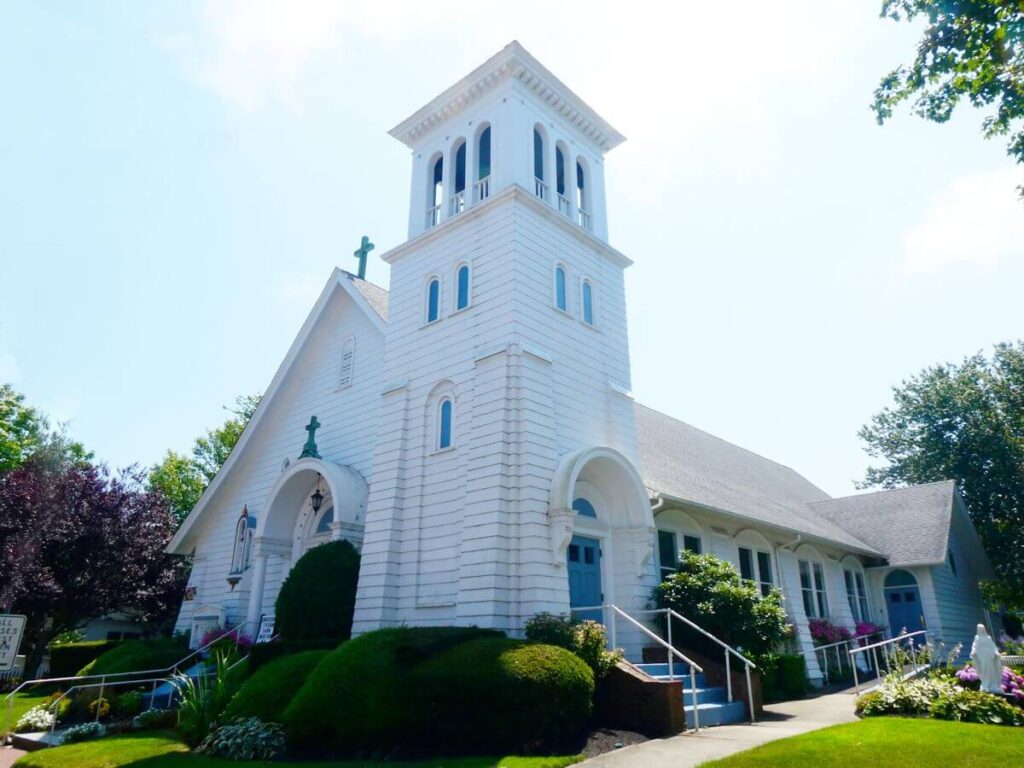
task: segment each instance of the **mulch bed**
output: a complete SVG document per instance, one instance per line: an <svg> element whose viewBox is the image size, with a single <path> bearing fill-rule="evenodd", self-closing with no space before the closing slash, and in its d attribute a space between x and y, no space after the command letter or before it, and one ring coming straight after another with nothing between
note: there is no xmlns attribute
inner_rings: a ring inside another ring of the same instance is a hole
<svg viewBox="0 0 1024 768"><path fill-rule="evenodd" d="M589 734L585 747L580 752L588 758L634 744L645 742L649 738L641 734L631 731L597 728Z"/></svg>

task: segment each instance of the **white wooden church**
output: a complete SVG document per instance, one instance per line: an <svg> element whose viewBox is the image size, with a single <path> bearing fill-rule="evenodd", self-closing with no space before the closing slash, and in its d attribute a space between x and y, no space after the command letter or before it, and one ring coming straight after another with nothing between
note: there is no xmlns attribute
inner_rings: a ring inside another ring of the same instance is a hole
<svg viewBox="0 0 1024 768"><path fill-rule="evenodd" d="M481 625L516 633L537 612L607 604L638 614L683 548L725 557L763 590L779 587L802 646L810 650L809 619L822 616L850 629L859 620L911 631L926 628L950 644L971 639L978 621L987 622L977 587L991 568L952 482L834 499L792 470L633 402L623 273L631 261L607 242L604 155L625 139L515 41L390 131L413 152L408 240L381 256L392 267L389 290L335 268L229 460L175 536L168 551L195 557L177 628L198 634L215 624L248 622L251 632L271 613L284 576L305 550L332 539L350 539L362 552L354 632L394 625ZM810 676L821 678L813 653L808 654Z"/></svg>

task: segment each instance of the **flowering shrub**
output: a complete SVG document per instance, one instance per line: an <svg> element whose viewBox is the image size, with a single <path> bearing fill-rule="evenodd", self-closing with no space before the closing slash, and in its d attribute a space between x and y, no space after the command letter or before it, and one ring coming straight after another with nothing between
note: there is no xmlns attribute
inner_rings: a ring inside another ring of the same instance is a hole
<svg viewBox="0 0 1024 768"><path fill-rule="evenodd" d="M90 717L101 719L105 719L109 715L111 707L109 701L105 698L100 697L94 700L88 705L88 709Z"/></svg>
<svg viewBox="0 0 1024 768"><path fill-rule="evenodd" d="M1024 676L1007 667L1003 669L1001 684L1003 693L1008 695L1020 706L1024 706Z"/></svg>
<svg viewBox="0 0 1024 768"><path fill-rule="evenodd" d="M999 642L1003 653L1007 655L1024 655L1024 636L1020 636L1016 638L1011 638L1005 631L1000 634Z"/></svg>
<svg viewBox="0 0 1024 768"><path fill-rule="evenodd" d="M61 744L67 744L99 738L106 735L106 729L104 725L96 722L88 722L79 725L73 726L65 730L61 736Z"/></svg>
<svg viewBox="0 0 1024 768"><path fill-rule="evenodd" d="M219 639L223 638L225 643L236 644L236 635L233 634L228 637L223 636L234 628L229 624L223 627L215 627L209 630L201 637L199 647L204 647L213 643ZM253 639L244 633L240 632L237 635L237 646L244 651L250 648L253 644Z"/></svg>
<svg viewBox="0 0 1024 768"><path fill-rule="evenodd" d="M980 686L980 677L978 671L971 665L969 664L956 672L955 676L962 687L978 690Z"/></svg>
<svg viewBox="0 0 1024 768"><path fill-rule="evenodd" d="M850 631L845 628L834 625L827 619L821 619L813 618L809 620L810 633L813 641L816 645L826 645L846 640L850 640L852 637Z"/></svg>
<svg viewBox="0 0 1024 768"><path fill-rule="evenodd" d="M864 637L883 632L884 628L871 622L861 621L857 621L855 626L854 635L857 638Z"/></svg>
<svg viewBox="0 0 1024 768"><path fill-rule="evenodd" d="M265 723L257 717L249 717L217 728L205 738L196 751L215 757L222 757L234 760L273 760L285 751L285 734L281 725L274 723Z"/></svg>
<svg viewBox="0 0 1024 768"><path fill-rule="evenodd" d="M47 731L54 725L54 715L49 709L47 704L41 704L33 707L23 714L16 724L14 729L16 733Z"/></svg>
<svg viewBox="0 0 1024 768"><path fill-rule="evenodd" d="M592 620L578 621L565 614L555 615L543 611L527 621L525 633L528 642L553 645L570 651L587 663L592 669L595 679L600 679L607 675L623 655L620 649L608 651L605 626Z"/></svg>
<svg viewBox="0 0 1024 768"><path fill-rule="evenodd" d="M139 729L160 728L171 728L177 723L177 712L172 709L161 709L151 708L142 712L132 719L132 726Z"/></svg>
<svg viewBox="0 0 1024 768"><path fill-rule="evenodd" d="M897 714L910 715L928 714L932 702L942 696L951 696L959 690L958 686L949 679L931 678L903 679L899 673L888 675L880 686L871 694L862 698L858 705L858 710L865 716Z"/></svg>
<svg viewBox="0 0 1024 768"><path fill-rule="evenodd" d="M929 714L933 717L939 719L1002 725L1024 725L1024 713L1000 697L989 693L961 688L950 693L938 696L929 707Z"/></svg>

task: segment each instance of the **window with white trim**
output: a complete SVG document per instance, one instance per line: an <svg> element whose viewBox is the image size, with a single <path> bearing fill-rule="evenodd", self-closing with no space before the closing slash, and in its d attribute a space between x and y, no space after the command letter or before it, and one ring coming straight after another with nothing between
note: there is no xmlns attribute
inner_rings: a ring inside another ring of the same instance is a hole
<svg viewBox="0 0 1024 768"><path fill-rule="evenodd" d="M678 568L680 550L676 531L658 530L659 567L662 580L675 573ZM699 537L688 534L683 534L683 549L697 554L701 554L701 541Z"/></svg>
<svg viewBox="0 0 1024 768"><path fill-rule="evenodd" d="M829 613L823 566L819 562L800 559L798 563L801 586L802 600L806 615L810 618L828 618Z"/></svg>
<svg viewBox="0 0 1024 768"><path fill-rule="evenodd" d="M582 318L584 323L594 326L594 291L592 283L588 280L584 280L582 284Z"/></svg>
<svg viewBox="0 0 1024 768"><path fill-rule="evenodd" d="M428 283L426 295L426 321L428 324L437 321L440 316L440 279L436 277L432 277Z"/></svg>
<svg viewBox="0 0 1024 768"><path fill-rule="evenodd" d="M459 311L469 306L471 297L470 292L471 288L470 281L470 268L468 264L462 264L457 268L455 277L456 281L456 300L455 311Z"/></svg>
<svg viewBox="0 0 1024 768"><path fill-rule="evenodd" d="M770 593L773 586L773 574L770 553L766 551L742 547L738 547L741 577L757 586L762 596L766 596Z"/></svg>
<svg viewBox="0 0 1024 768"><path fill-rule="evenodd" d="M453 400L449 397L445 397L439 402L438 409L437 438L437 449L440 450L451 448L453 443Z"/></svg>
<svg viewBox="0 0 1024 768"><path fill-rule="evenodd" d="M249 515L247 507L243 507L243 511L236 523L235 529L230 573L237 575L243 573L250 565L253 534L256 519Z"/></svg>
<svg viewBox="0 0 1024 768"><path fill-rule="evenodd" d="M350 336L343 342L340 360L340 365L338 383L338 388L344 388L350 386L352 382L354 362L355 338Z"/></svg>
<svg viewBox="0 0 1024 768"><path fill-rule="evenodd" d="M554 290L555 306L563 312L567 311L567 272L565 267L561 265L557 265L555 269L554 282Z"/></svg>

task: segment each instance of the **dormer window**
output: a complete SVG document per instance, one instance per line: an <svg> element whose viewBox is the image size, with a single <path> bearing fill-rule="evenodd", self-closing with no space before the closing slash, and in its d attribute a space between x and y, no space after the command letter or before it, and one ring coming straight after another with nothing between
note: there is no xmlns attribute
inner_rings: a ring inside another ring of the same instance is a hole
<svg viewBox="0 0 1024 768"><path fill-rule="evenodd" d="M491 129L489 125L480 131L477 141L477 170L476 201L486 200L490 193L491 153Z"/></svg>

